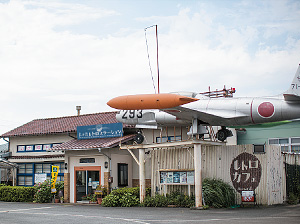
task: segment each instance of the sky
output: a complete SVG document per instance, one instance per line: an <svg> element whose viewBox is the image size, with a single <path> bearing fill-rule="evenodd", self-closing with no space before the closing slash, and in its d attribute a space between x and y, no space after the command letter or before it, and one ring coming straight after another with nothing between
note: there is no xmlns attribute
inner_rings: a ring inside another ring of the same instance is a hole
<svg viewBox="0 0 300 224"><path fill-rule="evenodd" d="M160 93L181 91L206 92L209 86L213 89L221 89L225 86L236 88L235 97L277 95L287 90L294 76L300 61L300 1L296 0L143 0L22 0L0 0L0 135L35 119L50 118L76 115L76 106L80 104L82 114L96 113L115 110L105 104L112 98L120 95L154 93L157 89L156 42L155 29L152 25L157 25L158 35L158 50L160 82Z"/></svg>

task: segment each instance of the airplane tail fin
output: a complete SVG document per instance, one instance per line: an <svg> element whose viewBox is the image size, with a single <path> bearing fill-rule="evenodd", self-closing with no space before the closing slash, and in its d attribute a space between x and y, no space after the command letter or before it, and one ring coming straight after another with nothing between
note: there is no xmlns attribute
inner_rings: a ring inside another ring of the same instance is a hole
<svg viewBox="0 0 300 224"><path fill-rule="evenodd" d="M300 63L299 65L295 75L290 87L283 95L284 95L284 99L287 101L299 101L300 103Z"/></svg>

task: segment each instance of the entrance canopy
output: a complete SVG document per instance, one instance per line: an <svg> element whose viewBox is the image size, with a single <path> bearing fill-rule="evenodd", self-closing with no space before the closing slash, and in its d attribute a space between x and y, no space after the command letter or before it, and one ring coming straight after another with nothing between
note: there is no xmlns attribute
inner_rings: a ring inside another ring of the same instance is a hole
<svg viewBox="0 0 300 224"><path fill-rule="evenodd" d="M73 139L69 141L59 145L57 145L50 149L51 150L56 151L75 150L95 149L100 148L110 148L114 147L131 140L137 135L134 134L130 134L132 135L127 135L122 137L108 138L87 139L80 140L78 139Z"/></svg>

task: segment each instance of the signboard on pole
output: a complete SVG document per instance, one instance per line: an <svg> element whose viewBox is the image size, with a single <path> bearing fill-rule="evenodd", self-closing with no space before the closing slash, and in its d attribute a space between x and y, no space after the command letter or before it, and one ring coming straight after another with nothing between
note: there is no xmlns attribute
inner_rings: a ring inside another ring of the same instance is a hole
<svg viewBox="0 0 300 224"><path fill-rule="evenodd" d="M55 183L56 183L57 178L59 170L59 166L52 166L51 179L51 193L56 193Z"/></svg>
<svg viewBox="0 0 300 224"><path fill-rule="evenodd" d="M77 129L77 139L88 139L103 138L122 137L123 135L123 124L121 123L113 123L109 124L102 124L86 126L78 126Z"/></svg>

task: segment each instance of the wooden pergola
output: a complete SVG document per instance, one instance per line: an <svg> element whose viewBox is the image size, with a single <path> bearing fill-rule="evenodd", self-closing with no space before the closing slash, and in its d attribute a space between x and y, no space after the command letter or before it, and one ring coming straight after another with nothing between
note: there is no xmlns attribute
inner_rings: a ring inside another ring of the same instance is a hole
<svg viewBox="0 0 300 224"><path fill-rule="evenodd" d="M207 145L218 146L225 145L225 143L221 142L193 139L195 140L181 141L161 143L150 144L130 145L120 145L120 149L126 149L132 156L139 166L140 191L140 202L143 202L146 194L145 179L145 149L156 149L154 148L161 149L175 147L184 147L189 146L194 148L194 159L195 181L195 207L201 209L202 207L202 191L201 158L202 153L201 150L201 145ZM139 157L138 160L131 150L133 149L139 149Z"/></svg>
<svg viewBox="0 0 300 224"><path fill-rule="evenodd" d="M13 169L12 174L13 172L13 187L15 184L15 168L19 167L18 166L17 164L9 161L3 158L0 158L0 179L1 177L1 169L7 169L5 170Z"/></svg>

